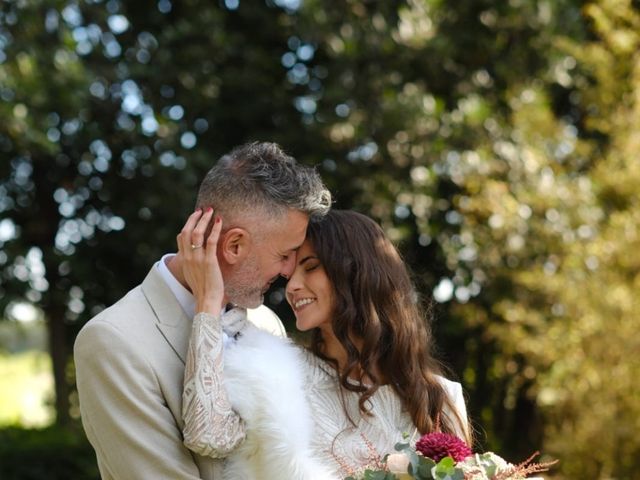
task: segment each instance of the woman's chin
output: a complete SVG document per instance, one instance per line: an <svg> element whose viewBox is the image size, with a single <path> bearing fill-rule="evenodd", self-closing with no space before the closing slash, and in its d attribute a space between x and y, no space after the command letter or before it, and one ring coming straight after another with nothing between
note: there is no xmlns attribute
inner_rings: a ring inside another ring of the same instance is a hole
<svg viewBox="0 0 640 480"><path fill-rule="evenodd" d="M305 319L303 315L301 315L297 312L295 312L296 322L296 327L298 331L305 332L311 330L317 326L315 323L308 318Z"/></svg>
<svg viewBox="0 0 640 480"><path fill-rule="evenodd" d="M296 327L298 331L305 332L309 330L310 328L303 322L298 321L300 320L296 320Z"/></svg>

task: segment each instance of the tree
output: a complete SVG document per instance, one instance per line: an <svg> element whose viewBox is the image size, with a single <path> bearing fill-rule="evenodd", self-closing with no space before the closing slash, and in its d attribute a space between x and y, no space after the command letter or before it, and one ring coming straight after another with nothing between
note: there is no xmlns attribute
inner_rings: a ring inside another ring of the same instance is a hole
<svg viewBox="0 0 640 480"><path fill-rule="evenodd" d="M640 165L637 158L640 142L637 131L637 120L640 116L640 15L634 2L608 0L587 5L585 12L590 21L594 39L585 45L564 39L564 48L578 60L579 71L575 79L576 88L584 100L584 130L599 140L587 160L593 165L589 175L594 201L580 207L591 209L590 219L581 226L571 244L571 248L546 286L546 291L561 308L557 319L550 325L549 336L554 340L545 360L549 368L541 380L539 397L549 418L546 427L547 445L565 459L563 470L570 477L595 478L633 478L639 468L640 446L635 438L640 416L640 390L635 379L640 369L637 353L640 342L635 332L639 321L637 291L640 278L640 229L640 205L636 194L640 179ZM571 437L573 442L562 442Z"/></svg>
<svg viewBox="0 0 640 480"><path fill-rule="evenodd" d="M578 43L575 38L559 34L553 38L558 56L546 78L530 80L511 92L511 127L506 135L496 138L492 150L475 150L478 157L462 177L464 194L455 199L464 218L461 237L478 252L472 264L486 275L483 308L473 303L455 306L454 311L472 325L484 325L482 333L500 347L500 354L488 358L489 369L497 378L492 384L506 411L514 412L499 429L506 441L522 442L522 417L536 418L539 428L525 430L544 440L544 450L562 461L559 468L568 478L631 478L637 470L638 444L634 437L640 405L635 379L640 366L634 354L639 345L632 326L638 322L634 291L637 283L638 204L635 193L639 178L635 124L638 114L638 11L628 2L604 2L592 3L584 10L591 41ZM500 419L501 409L495 405L485 411L485 420ZM454 255L462 246L453 238L442 243Z"/></svg>

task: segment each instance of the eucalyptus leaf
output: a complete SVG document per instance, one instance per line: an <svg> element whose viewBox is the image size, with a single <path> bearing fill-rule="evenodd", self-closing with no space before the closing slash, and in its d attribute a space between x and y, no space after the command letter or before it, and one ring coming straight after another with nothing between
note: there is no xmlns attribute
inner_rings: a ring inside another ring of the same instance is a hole
<svg viewBox="0 0 640 480"><path fill-rule="evenodd" d="M394 447L396 451L400 452L404 451L409 450L411 449L410 444L406 442L397 442Z"/></svg>
<svg viewBox="0 0 640 480"><path fill-rule="evenodd" d="M378 470L366 470L364 475L365 480L393 480L395 476L389 472Z"/></svg>
<svg viewBox="0 0 640 480"><path fill-rule="evenodd" d="M476 461L483 469L486 473L488 477L492 477L496 474L498 469L498 465L495 460L491 451L483 454L476 454Z"/></svg>
<svg viewBox="0 0 640 480"><path fill-rule="evenodd" d="M432 469L437 465L432 459L422 456L418 456L418 465L416 471L416 476L421 480L426 479L424 480L433 479L432 473Z"/></svg>

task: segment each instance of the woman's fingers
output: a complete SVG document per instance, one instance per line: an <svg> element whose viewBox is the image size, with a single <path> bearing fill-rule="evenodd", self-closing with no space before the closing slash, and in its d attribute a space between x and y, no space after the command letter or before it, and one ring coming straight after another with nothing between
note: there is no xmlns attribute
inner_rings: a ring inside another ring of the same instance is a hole
<svg viewBox="0 0 640 480"><path fill-rule="evenodd" d="M213 208L209 207L206 210L198 209L193 213L189 217L183 228L177 237L178 250L183 253L186 257L190 257L189 253L195 253L195 250L205 247L205 235L213 217ZM217 244L217 236L214 243Z"/></svg>
<svg viewBox="0 0 640 480"><path fill-rule="evenodd" d="M191 234L190 241L191 241L190 248L194 250L204 247L204 236L208 226L213 216L213 209L210 207L208 207L201 216Z"/></svg>
<svg viewBox="0 0 640 480"><path fill-rule="evenodd" d="M220 217L216 217L212 228L208 238L206 242L206 258L209 263L217 262L217 258L216 254L217 250L217 245L222 227L222 221Z"/></svg>
<svg viewBox="0 0 640 480"><path fill-rule="evenodd" d="M224 283L217 259L217 243L219 239L222 227L222 221L220 217L216 217L212 224L211 230L206 241L206 246L204 250L204 263L201 265L205 266L206 279L203 290L196 294L197 311L204 311L217 315L220 311L224 296Z"/></svg>
<svg viewBox="0 0 640 480"><path fill-rule="evenodd" d="M182 259L182 270L185 280L196 300L197 311L205 311L215 315L219 314L224 297L224 283L217 259L217 244L220 237L222 226L222 221L220 217L214 218L213 208L209 207L205 210L199 209L190 215L181 231L177 236L178 249Z"/></svg>
<svg viewBox="0 0 640 480"><path fill-rule="evenodd" d="M202 214L202 209L196 209L188 218L180 233L177 236L177 242L178 250L183 253L187 253L189 251L190 247L191 234Z"/></svg>

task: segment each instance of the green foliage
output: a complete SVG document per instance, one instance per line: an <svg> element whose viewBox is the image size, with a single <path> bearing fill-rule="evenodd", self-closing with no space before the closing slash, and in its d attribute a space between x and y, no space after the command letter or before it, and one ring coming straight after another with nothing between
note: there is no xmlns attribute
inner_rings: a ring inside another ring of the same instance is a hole
<svg viewBox="0 0 640 480"><path fill-rule="evenodd" d="M374 470L367 469L361 477L359 477L359 480L395 480L396 476L389 472ZM356 480L356 478L352 477L346 477L345 480Z"/></svg>
<svg viewBox="0 0 640 480"><path fill-rule="evenodd" d="M484 453L476 456L477 462L483 468L487 475L487 476L491 477L497 473L499 465L496 461L495 457L490 453Z"/></svg>
<svg viewBox="0 0 640 480"><path fill-rule="evenodd" d="M98 480L99 476L95 460L95 454L80 429L78 425L74 428L58 428L54 427L37 430L28 430L17 428L9 428L0 430L0 478L8 480L40 480L45 478L55 480Z"/></svg>
<svg viewBox="0 0 640 480"><path fill-rule="evenodd" d="M544 289L564 309L548 331L553 341L544 358L549 369L541 379L539 398L549 419L545 429L550 453L564 459L562 469L570 477L602 478L606 477L633 478L640 467L640 448L636 433L640 427L640 389L636 381L640 366L638 355L640 345L636 330L640 319L636 292L639 284L640 258L640 204L637 197L637 187L640 183L640 167L637 156L640 146L636 124L640 113L640 13L631 1L607 1L588 4L586 11L596 38L583 46L567 40L563 45L579 60L582 77L590 79L580 88L592 107L585 115L585 126L607 138L591 156L594 167L588 176L593 186L593 207L597 214L588 225L590 234L574 240L561 262L557 273L550 278ZM572 437L571 443L561 440Z"/></svg>
<svg viewBox="0 0 640 480"><path fill-rule="evenodd" d="M446 457L436 464L434 461L426 457L417 455L415 452L411 452L410 461L408 468L408 473L418 480L429 480L434 478L432 472L435 467L436 478L440 478L438 475L444 474L449 475L450 473L454 475L457 480L458 472L451 471L449 467L453 467L453 464L445 460L447 459L452 460L448 457Z"/></svg>
<svg viewBox="0 0 640 480"><path fill-rule="evenodd" d="M436 467L436 463L431 459L418 454L411 444L410 442L399 442L394 446L395 450L405 455L409 458L408 473L412 478L429 480L433 478L431 472L434 467Z"/></svg>
<svg viewBox="0 0 640 480"><path fill-rule="evenodd" d="M449 457L446 457L439 461L435 468L433 475L434 480L464 480L464 473L459 469L455 468L455 463L453 459Z"/></svg>
<svg viewBox="0 0 640 480"><path fill-rule="evenodd" d="M212 2L75 2L59 1L3 2L0 12L0 278L0 307L25 299L39 305L49 323L57 385L67 384L68 344L84 322L141 280L152 262L173 248L175 235L194 201L198 181L217 156L247 139L274 139L305 163L316 164L337 198L337 206L371 213L400 245L425 298L435 291L439 306L435 332L445 358L460 375L469 394L469 412L487 435L478 437L478 450L489 448L516 459L538 448L561 460L559 470L568 478L629 478L640 468L637 440L640 415L637 353L640 211L636 194L640 180L638 123L640 24L637 3L629 0L489 1L436 2L420 0L384 2L304 1L297 7L281 7L282 2L241 2L235 11ZM290 315L274 295L272 304L280 314ZM69 398L64 388L57 388L58 397Z"/></svg>

